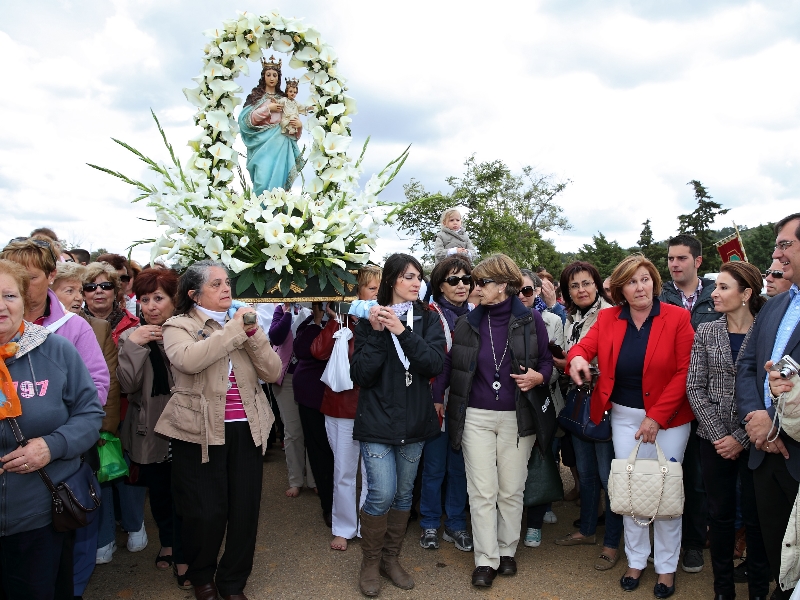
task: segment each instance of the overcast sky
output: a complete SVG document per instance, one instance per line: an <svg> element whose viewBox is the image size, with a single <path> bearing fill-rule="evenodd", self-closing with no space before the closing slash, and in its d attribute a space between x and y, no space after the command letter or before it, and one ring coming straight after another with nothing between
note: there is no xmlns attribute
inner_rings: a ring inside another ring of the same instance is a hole
<svg viewBox="0 0 800 600"><path fill-rule="evenodd" d="M716 225L757 224L780 218L800 207L800 3L723 0L597 0L486 2L405 1L401 2L299 0L274 6L289 16L305 17L339 53L339 68L360 108L352 123L356 149L371 134L365 178L412 143L411 157L382 199L402 199L402 185L415 177L430 191L450 191L444 178L462 173L464 159L474 153L479 161L502 159L516 172L526 165L572 182L559 200L575 229L550 235L559 251L575 250L598 231L626 246L635 244L644 221L650 217L657 239L675 234L678 215L695 207L690 180L700 179L715 199L733 210ZM4 58L0 136L0 241L28 233L35 226L50 225L61 237L84 247L121 251L136 239L155 236L152 211L143 204L132 205L133 188L85 165L91 162L144 178L144 166L109 138L122 139L155 159L168 159L148 110L155 110L176 150L186 159L194 111L181 92L199 72L205 39L200 33L243 10L265 12L273 6L216 0L74 0L0 3L0 53ZM395 233L387 232L376 255L408 247ZM255 79L236 79L248 93ZM149 252L140 250L133 255L146 261Z"/></svg>

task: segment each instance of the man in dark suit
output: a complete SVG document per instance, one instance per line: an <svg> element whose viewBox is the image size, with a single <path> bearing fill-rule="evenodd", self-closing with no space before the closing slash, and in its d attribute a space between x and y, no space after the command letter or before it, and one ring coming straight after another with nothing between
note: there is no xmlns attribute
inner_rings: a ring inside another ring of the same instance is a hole
<svg viewBox="0 0 800 600"><path fill-rule="evenodd" d="M743 418L753 447L749 465L753 470L757 505L764 543L773 576L779 580L782 541L796 495L800 478L800 443L783 433L773 441L773 420L777 395L791 386L791 382L781 380L777 372L769 370L772 364L787 354L800 361L800 260L800 213L794 213L775 224L776 244L773 258L781 263L785 278L793 282L790 290L772 298L759 313L748 345L737 363L736 396L739 416ZM789 599L792 590L777 590L772 594L774 599Z"/></svg>

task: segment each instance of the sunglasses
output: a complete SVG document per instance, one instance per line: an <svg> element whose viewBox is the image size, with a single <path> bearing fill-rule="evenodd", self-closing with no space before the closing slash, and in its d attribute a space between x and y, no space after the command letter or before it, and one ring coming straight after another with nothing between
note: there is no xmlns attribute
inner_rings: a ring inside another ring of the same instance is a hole
<svg viewBox="0 0 800 600"><path fill-rule="evenodd" d="M494 283L494 279L488 278L481 278L479 279L474 279L474 285L477 286L484 287L490 283Z"/></svg>
<svg viewBox="0 0 800 600"><path fill-rule="evenodd" d="M532 297L535 292L535 288L532 286L525 286L521 288L519 293L521 294L525 297Z"/></svg>
<svg viewBox="0 0 800 600"><path fill-rule="evenodd" d="M122 283L127 283L131 281L132 277L129 275L120 275L119 278Z"/></svg>
<svg viewBox="0 0 800 600"><path fill-rule="evenodd" d="M779 270L766 270L764 276L765 278L771 275L775 279L782 279L784 274L783 271Z"/></svg>
<svg viewBox="0 0 800 600"><path fill-rule="evenodd" d="M52 258L53 258L55 264L58 264L59 260L56 256L50 243L44 240L38 239L34 239L23 237L18 237L10 240L8 244L19 242L24 242L29 241L35 244L36 246L48 249Z"/></svg>
<svg viewBox="0 0 800 600"><path fill-rule="evenodd" d="M104 282L100 283L89 283L83 284L82 288L84 292L95 292L99 286L99 288L105 291L110 291L114 289L114 285L109 282Z"/></svg>
<svg viewBox="0 0 800 600"><path fill-rule="evenodd" d="M472 279L470 275L465 275L460 277L453 275L448 277L443 281L452 287L458 286L459 282L466 286L471 285Z"/></svg>

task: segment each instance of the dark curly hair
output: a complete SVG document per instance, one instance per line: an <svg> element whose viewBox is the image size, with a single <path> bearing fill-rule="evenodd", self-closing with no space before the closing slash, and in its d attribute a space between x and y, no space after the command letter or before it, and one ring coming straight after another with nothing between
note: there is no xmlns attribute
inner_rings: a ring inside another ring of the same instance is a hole
<svg viewBox="0 0 800 600"><path fill-rule="evenodd" d="M595 284L598 295L610 303L614 304L606 294L603 287L603 279L595 266L588 262L582 261L576 261L565 266L560 276L560 287L565 292L564 299L564 304L568 313L574 314L577 309L577 305L573 302L569 292L570 280L576 274L584 271L589 273L592 279Z"/></svg>
<svg viewBox="0 0 800 600"><path fill-rule="evenodd" d="M276 85L275 92L278 96L285 96L284 92L281 88L282 73L280 67L276 68L271 66L263 69L258 84L256 85L248 96L244 104L244 107L257 103L265 95L266 91L265 74L267 70L277 71L278 77L278 81Z"/></svg>
<svg viewBox="0 0 800 600"><path fill-rule="evenodd" d="M441 286L447 277L458 272L463 270L467 275L471 275L472 271L472 265L470 260L463 254L454 254L440 261L434 268L431 273L429 286L431 290L433 300L437 303L442 295ZM469 286L470 293L474 290L474 283L471 279Z"/></svg>

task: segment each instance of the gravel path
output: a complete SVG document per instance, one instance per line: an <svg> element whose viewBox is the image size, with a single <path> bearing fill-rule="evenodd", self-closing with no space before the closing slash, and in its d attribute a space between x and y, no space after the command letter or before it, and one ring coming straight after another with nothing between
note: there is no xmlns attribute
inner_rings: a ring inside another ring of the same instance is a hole
<svg viewBox="0 0 800 600"><path fill-rule="evenodd" d="M385 580L379 597L386 599L458 599L465 598L553 600L584 600L653 598L652 591L656 578L651 565L645 572L639 590L625 595L617 584L626 567L624 556L611 571L597 572L592 567L601 546L558 547L551 540L570 531L579 509L575 504L561 502L554 505L559 523L544 526L542 547L526 548L521 543L517 556L519 572L515 577L498 577L489 590L471 587L470 578L474 566L472 554L458 551L453 545L441 541L440 550L424 550L418 545L419 524L410 522L401 562L414 577L417 586L411 591L399 590ZM251 600L275 599L363 599L358 589L357 576L360 563L360 546L355 540L345 552L329 550L330 532L324 526L317 497L309 489L293 500L284 496L287 481L284 455L280 449L268 450L264 466L264 488L254 568L245 592ZM126 551L126 533L118 531L117 542L119 547L111 564L98 565L84 596L85 600L116 599L192 599L194 593L178 589L171 571L164 572L154 569L154 560L159 549L157 531L148 509L146 513L146 525L150 541L146 550L136 554ZM698 574L678 573L676 599L711 598L713 593L710 557L706 550L704 571ZM737 585L740 597L747 597L746 584ZM571 489L571 479L565 470L566 487Z"/></svg>

